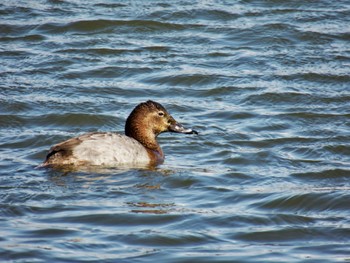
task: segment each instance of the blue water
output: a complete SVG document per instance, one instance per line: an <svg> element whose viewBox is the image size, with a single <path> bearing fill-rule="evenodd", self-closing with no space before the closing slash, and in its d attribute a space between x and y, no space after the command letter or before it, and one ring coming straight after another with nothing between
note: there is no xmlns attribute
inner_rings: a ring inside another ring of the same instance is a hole
<svg viewBox="0 0 350 263"><path fill-rule="evenodd" d="M40 1L1 1L0 11L0 261L7 262L348 262L350 258L350 1L281 1L277 0L207 1L120 1L104 0ZM165 163L154 169L89 169L69 172L36 168L44 159L51 146L66 139L91 131L123 131L125 119L137 104L149 99L160 102L180 122L199 131L200 135L161 134L158 139L166 156Z"/></svg>

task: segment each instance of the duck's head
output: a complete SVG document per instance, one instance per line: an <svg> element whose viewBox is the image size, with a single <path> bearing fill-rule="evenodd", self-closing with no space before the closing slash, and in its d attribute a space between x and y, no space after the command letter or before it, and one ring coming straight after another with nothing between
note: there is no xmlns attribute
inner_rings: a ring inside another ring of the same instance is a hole
<svg viewBox="0 0 350 263"><path fill-rule="evenodd" d="M165 132L172 132L188 134L198 134L198 132L192 129L186 129L172 117L162 105L156 102L150 100L136 106L129 116L126 121L125 130L125 134L136 139L140 141L139 137L157 137L160 133Z"/></svg>

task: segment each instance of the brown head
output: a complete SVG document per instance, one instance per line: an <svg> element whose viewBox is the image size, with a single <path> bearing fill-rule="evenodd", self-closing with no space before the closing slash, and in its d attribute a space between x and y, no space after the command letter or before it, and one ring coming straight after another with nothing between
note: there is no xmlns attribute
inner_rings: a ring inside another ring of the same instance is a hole
<svg viewBox="0 0 350 263"><path fill-rule="evenodd" d="M190 129L186 129L173 118L166 110L162 105L156 102L150 100L136 106L129 116L126 121L125 130L126 135L133 138L137 140L141 143L146 147L153 150L161 151L156 139L159 134L163 132L173 132L189 134L199 134L194 130Z"/></svg>

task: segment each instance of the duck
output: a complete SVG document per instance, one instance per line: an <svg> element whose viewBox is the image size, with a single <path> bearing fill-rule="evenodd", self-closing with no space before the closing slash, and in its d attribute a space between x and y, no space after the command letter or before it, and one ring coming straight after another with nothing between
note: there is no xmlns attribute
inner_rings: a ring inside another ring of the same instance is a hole
<svg viewBox="0 0 350 263"><path fill-rule="evenodd" d="M125 134L121 134L116 132L92 132L86 133L59 143L51 147L41 167L62 167L69 166L73 167L90 166L117 167L132 166L155 166L164 162L165 156L157 140L158 135L165 132L172 132L186 134L199 134L196 130L186 128L175 120L161 104L151 100L137 104L126 120L125 127Z"/></svg>

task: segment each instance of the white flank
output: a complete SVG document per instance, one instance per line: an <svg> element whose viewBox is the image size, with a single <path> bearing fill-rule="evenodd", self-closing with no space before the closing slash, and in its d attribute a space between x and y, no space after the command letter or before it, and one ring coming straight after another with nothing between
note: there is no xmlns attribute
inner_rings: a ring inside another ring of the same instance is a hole
<svg viewBox="0 0 350 263"><path fill-rule="evenodd" d="M134 139L124 135L113 133L96 133L84 138L84 139L79 145L74 148L73 153L74 157L80 160L83 160L92 165L114 166L126 164L126 165L145 164L149 164L150 159L143 145Z"/></svg>

